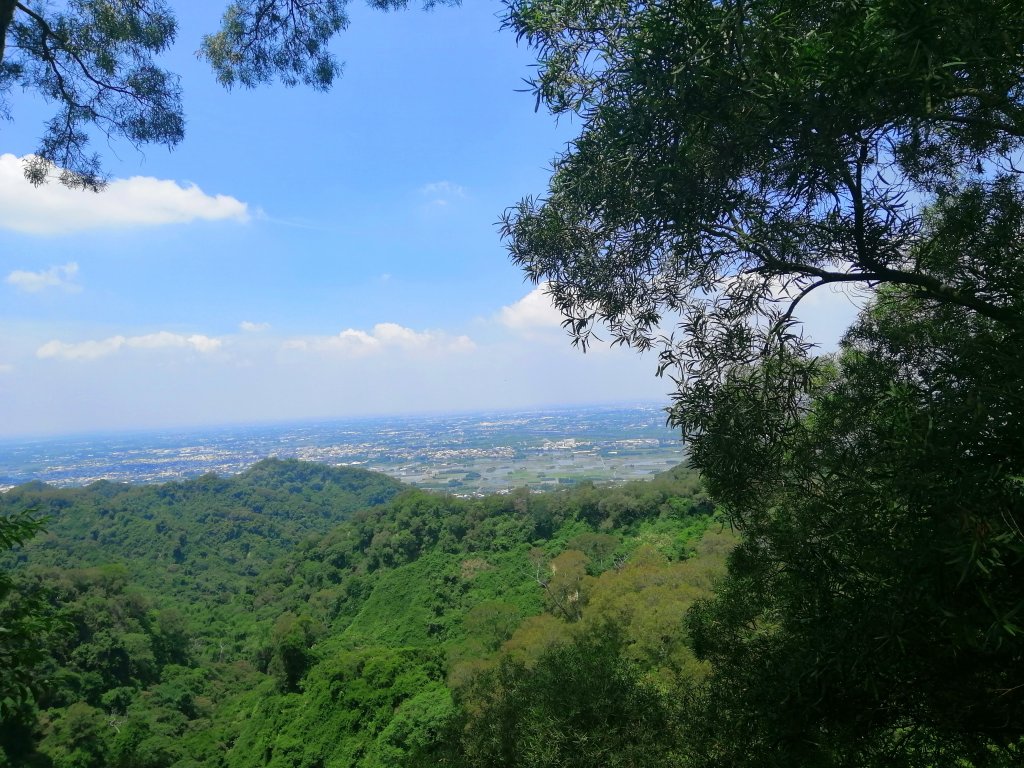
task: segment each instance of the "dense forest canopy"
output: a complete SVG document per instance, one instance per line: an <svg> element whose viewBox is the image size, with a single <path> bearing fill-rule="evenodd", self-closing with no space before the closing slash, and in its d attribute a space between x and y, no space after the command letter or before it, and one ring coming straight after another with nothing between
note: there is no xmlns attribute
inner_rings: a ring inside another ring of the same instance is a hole
<svg viewBox="0 0 1024 768"><path fill-rule="evenodd" d="M381 474L270 460L235 478L210 477L149 487L95 485L62 491L30 483L0 497L5 516L27 506L48 511L47 533L17 549L17 596L2 603L0 623L35 601L36 655L22 660L31 690L11 697L0 731L0 745L9 764L34 766L347 765L493 764L487 735L500 713L503 728L549 731L551 726L522 694L561 667L560 653L616 667L615 680L636 689L635 709L654 702L673 723L679 715L668 691L706 674L679 632L686 607L709 592L734 538L717 522L694 474L680 468L650 481L600 489L588 486L542 494L522 492L469 500L401 488ZM591 702L587 678L574 690L547 679L549 707L601 707L595 725L617 721L621 713L615 687L606 684L600 702ZM591 762L615 743L633 751L675 751L679 745L652 732L640 734L624 719L615 738L581 752ZM546 763L587 745L583 732ZM340 511L324 517L315 510L330 498ZM225 522L244 514L245 525L225 533ZM364 496L360 505L341 511L354 492ZM298 521L313 525L296 543ZM161 525L175 526L167 538L153 532Z"/></svg>

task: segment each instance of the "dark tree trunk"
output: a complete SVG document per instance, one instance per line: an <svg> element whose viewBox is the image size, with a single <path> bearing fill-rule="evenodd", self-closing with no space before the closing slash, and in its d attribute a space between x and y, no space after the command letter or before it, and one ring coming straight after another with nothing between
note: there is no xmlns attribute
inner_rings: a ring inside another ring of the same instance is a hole
<svg viewBox="0 0 1024 768"><path fill-rule="evenodd" d="M17 0L0 0L0 64L3 64L6 42L6 36L16 10Z"/></svg>

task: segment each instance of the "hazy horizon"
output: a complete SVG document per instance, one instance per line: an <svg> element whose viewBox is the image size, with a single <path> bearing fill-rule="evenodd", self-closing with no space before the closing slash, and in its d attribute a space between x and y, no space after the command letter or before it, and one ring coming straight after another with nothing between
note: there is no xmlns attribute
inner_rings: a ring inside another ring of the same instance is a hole
<svg viewBox="0 0 1024 768"><path fill-rule="evenodd" d="M415 420L452 419L491 415L498 416L510 416L545 413L563 413L574 410L582 413L601 410L646 409L666 409L670 404L667 396L664 400L646 399L627 399L596 402L562 403L556 402L510 407L423 410L417 411L368 413L355 415L330 415L290 418L215 422L196 424L178 424L169 426L133 427L118 429L93 429L73 432L29 433L0 437L0 445L8 446L27 442L56 442L81 439L156 436L186 436L240 430L254 430L304 426L322 426L384 422L390 419L410 421Z"/></svg>

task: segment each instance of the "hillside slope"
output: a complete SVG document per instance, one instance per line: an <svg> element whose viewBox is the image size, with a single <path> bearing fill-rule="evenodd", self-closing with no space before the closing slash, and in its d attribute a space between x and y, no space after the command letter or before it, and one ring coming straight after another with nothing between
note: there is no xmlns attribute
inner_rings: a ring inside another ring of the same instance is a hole
<svg viewBox="0 0 1024 768"><path fill-rule="evenodd" d="M505 729L537 729L547 741L554 710L567 716L585 700L600 708L587 742L548 756L554 766L571 752L593 762L610 747L597 734L614 733L623 755L644 755L669 765L675 737L665 732L666 749L607 726L610 718L630 723L652 706L667 725L675 720L672 691L700 680L704 669L687 647L682 618L693 601L709 593L733 540L718 524L694 474L681 469L622 486L461 499L401 487L381 475L285 462L263 462L237 478L215 477L138 489L101 483L74 492L24 486L4 499L5 511L35 505L52 515L47 535L19 552L22 595L48 600L53 620L33 702L0 725L0 743L9 764L47 768L116 766L120 768L386 766L498 764L488 738L496 712ZM557 668L572 660L590 659L578 685L552 689L532 671ZM589 689L595 662L607 666L610 678L636 694L619 699L611 688ZM556 709L537 713L516 691L532 690Z"/></svg>

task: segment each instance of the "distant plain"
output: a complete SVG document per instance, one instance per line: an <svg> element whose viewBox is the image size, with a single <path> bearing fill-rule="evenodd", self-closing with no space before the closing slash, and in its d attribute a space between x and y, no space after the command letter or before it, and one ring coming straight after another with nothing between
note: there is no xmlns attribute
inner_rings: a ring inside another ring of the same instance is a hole
<svg viewBox="0 0 1024 768"><path fill-rule="evenodd" d="M166 482L212 472L231 475L268 456L364 467L380 471L419 487L468 496L526 487L538 490L585 482L614 482L651 476L683 461L683 447L677 433L667 427L663 407L651 404L514 412L491 412L438 416L403 416L184 431L82 436L0 443L0 490L35 480L58 486L79 486L103 479L119 482Z"/></svg>

